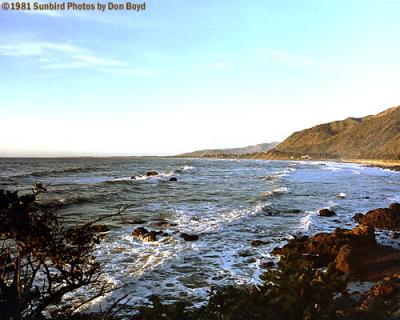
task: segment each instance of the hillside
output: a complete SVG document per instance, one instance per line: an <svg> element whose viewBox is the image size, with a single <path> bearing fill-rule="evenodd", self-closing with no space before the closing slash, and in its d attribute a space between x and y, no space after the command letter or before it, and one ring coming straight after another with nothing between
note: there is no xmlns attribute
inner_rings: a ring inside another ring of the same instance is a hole
<svg viewBox="0 0 400 320"><path fill-rule="evenodd" d="M273 148L278 145L278 142L274 142L270 143L264 143L251 146L237 148L221 149L216 149L200 150L179 155L179 157L215 157L224 155L225 156L237 155L241 155L257 153L262 153L272 149Z"/></svg>
<svg viewBox="0 0 400 320"><path fill-rule="evenodd" d="M334 159L400 159L400 105L386 110L376 115L368 116L361 118L350 118L340 121L336 121L319 125L294 133L284 141L268 152L256 155L255 158L268 158L273 159L310 157L314 158L323 159L329 158Z"/></svg>

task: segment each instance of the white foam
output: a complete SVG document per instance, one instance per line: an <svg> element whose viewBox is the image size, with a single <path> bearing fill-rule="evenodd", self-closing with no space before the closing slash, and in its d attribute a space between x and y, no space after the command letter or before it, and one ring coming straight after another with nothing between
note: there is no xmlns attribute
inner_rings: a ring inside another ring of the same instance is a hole
<svg viewBox="0 0 400 320"><path fill-rule="evenodd" d="M190 213L179 210L176 211L176 221L180 227L191 232L199 233L203 233L210 232L218 230L224 226L242 218L256 214L262 210L262 204L258 204L250 208L242 209L234 209L219 213L217 212L211 212L207 214L202 213L200 216L195 213Z"/></svg>
<svg viewBox="0 0 400 320"><path fill-rule="evenodd" d="M338 198L346 198L347 197L346 193L342 192L338 194L337 197Z"/></svg>
<svg viewBox="0 0 400 320"><path fill-rule="evenodd" d="M186 165L180 170L184 171L188 170L192 170L196 168L194 166Z"/></svg>
<svg viewBox="0 0 400 320"><path fill-rule="evenodd" d="M313 221L312 221L316 214L316 212L312 211L305 211L306 215L300 219L300 231L307 232L309 231Z"/></svg>

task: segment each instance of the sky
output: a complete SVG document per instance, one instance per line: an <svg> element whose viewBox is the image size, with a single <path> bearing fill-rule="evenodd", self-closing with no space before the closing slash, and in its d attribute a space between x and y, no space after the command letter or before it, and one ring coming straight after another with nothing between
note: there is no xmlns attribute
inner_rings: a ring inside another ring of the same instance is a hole
<svg viewBox="0 0 400 320"><path fill-rule="evenodd" d="M206 148L236 147L283 140L293 132L322 123L354 116L359 117L377 113L400 103L400 0L255 0L249 1L225 0L148 0L144 11L137 12L121 11L0 11L0 156L101 156L124 155L171 155Z"/></svg>

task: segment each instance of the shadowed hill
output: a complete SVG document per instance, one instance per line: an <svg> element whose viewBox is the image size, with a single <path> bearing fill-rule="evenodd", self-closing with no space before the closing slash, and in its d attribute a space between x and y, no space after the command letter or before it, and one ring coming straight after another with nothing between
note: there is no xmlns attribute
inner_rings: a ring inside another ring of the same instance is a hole
<svg viewBox="0 0 400 320"><path fill-rule="evenodd" d="M186 153L179 155L179 157L214 157L222 155L228 156L231 155L242 155L256 153L261 153L270 150L276 146L279 142L273 142L271 143L267 143L257 144L257 145L238 148L222 149L216 149L202 150Z"/></svg>
<svg viewBox="0 0 400 320"><path fill-rule="evenodd" d="M322 124L317 126L294 133L272 150L265 153L256 155L257 158L268 158L272 159L310 157L314 158L368 159L400 159L400 105L386 110L376 115L359 118L348 118L344 120Z"/></svg>

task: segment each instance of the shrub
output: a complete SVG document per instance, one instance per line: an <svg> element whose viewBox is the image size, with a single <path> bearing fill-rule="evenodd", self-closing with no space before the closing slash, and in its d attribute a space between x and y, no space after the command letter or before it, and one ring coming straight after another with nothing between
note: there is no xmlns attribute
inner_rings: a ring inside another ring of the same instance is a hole
<svg viewBox="0 0 400 320"><path fill-rule="evenodd" d="M0 189L0 319L43 319L45 314L56 319L68 317L75 310L74 306L61 304L64 295L91 284L101 285L96 295L102 295L107 287L99 281L100 265L92 255L95 245L99 244L102 236L97 225L91 222L77 226L67 227L58 214L59 206L39 205L36 201L36 193L19 196L17 192L6 192ZM81 300L81 305L87 302Z"/></svg>

